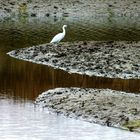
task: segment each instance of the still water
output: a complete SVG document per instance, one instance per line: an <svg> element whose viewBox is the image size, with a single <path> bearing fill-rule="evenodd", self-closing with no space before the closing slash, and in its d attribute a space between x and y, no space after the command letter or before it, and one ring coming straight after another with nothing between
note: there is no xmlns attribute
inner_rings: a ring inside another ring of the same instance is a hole
<svg viewBox="0 0 140 140"><path fill-rule="evenodd" d="M70 140L120 140L124 139L135 140L140 139L140 135L138 134L92 124L89 123L67 118L53 114L49 114L46 110L42 110L34 108L33 102L38 95L44 91L57 87L83 87L104 88L108 88L138 93L140 92L140 80L133 80L135 79L128 80L114 79L95 77L81 76L77 74L69 74L61 70L56 70L49 67L26 62L12 58L6 55L8 51L19 48L32 46L33 45L49 42L52 37L57 33L61 31L61 26L64 24L68 24L67 35L64 41L93 40L140 40L140 25L137 19L131 19L101 18L93 18L93 20L75 18L73 19L50 19L34 20L36 19L29 20L25 18L20 19L18 22L6 20L0 22L0 112L0 139L41 139L54 140L58 139L63 140L69 139Z"/></svg>
<svg viewBox="0 0 140 140"><path fill-rule="evenodd" d="M56 114L50 114L47 110L35 109L32 102L27 101L23 102L19 100L5 99L4 100L4 96L0 104L0 109L2 113L0 113L0 140L124 140L122 139L131 140L139 140L140 138L140 134L121 130L113 128L105 127L82 121L69 118L65 118L64 116L56 116Z"/></svg>

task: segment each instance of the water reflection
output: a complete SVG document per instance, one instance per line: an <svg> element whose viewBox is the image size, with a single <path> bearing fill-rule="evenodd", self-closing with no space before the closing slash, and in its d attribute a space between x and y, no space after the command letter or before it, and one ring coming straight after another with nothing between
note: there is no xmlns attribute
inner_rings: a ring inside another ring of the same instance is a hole
<svg viewBox="0 0 140 140"><path fill-rule="evenodd" d="M112 16L106 17L86 17L82 16L84 17L70 17L64 18L62 21L62 18L58 18L56 22L54 22L52 18L47 18L36 20L28 20L25 22L20 22L22 21L17 22L13 21L4 21L0 23L0 44L4 46L10 47L13 49L18 47L19 48L24 47L31 46L35 44L39 44L47 42L49 42L55 34L62 31L61 27L62 27L63 23L68 25L66 37L64 41L69 41L90 40L128 40L130 41L135 40L139 40L140 38L140 19L138 18L117 17ZM2 49L1 46L0 49Z"/></svg>
<svg viewBox="0 0 140 140"><path fill-rule="evenodd" d="M69 25L66 38L64 41L90 40L139 40L140 36L140 25L138 19L134 19L120 18L115 18L110 16L110 19L104 18L94 17L90 20L86 18L84 19L76 17L73 17L73 19L67 18L63 20L58 19L55 24L50 20L44 20L42 21L34 20L22 22L6 21L0 23L0 64L0 90L7 94L11 94L16 98L21 97L27 99L33 100L42 92L51 88L60 87L81 87L104 88L108 88L130 92L140 92L140 80L126 80L105 78L82 76L75 74L69 74L61 70L55 70L51 68L44 66L21 61L10 57L6 55L6 52L18 48L27 47L31 46L35 44L39 44L49 42L54 34L61 31L61 26L63 22Z"/></svg>
<svg viewBox="0 0 140 140"><path fill-rule="evenodd" d="M138 140L140 137L139 133L131 133L127 131L123 131L118 129L111 128L93 124L91 123L85 122L78 120L67 118L63 116L56 116L56 114L51 114L47 111L44 110L34 109L32 102L26 102L26 104L21 102L19 105L19 100L15 100L11 99L7 99L7 97L2 98L0 104L0 109L2 113L0 113L0 125L1 123L0 132L0 139L3 140L29 140L27 139L34 140L67 140L65 139L72 140L123 140L121 139Z"/></svg>
<svg viewBox="0 0 140 140"><path fill-rule="evenodd" d="M78 87L105 88L109 88L117 90L121 90L129 92L139 92L140 90L140 81L138 78L137 80L129 79L131 80L113 79L109 78L91 77L84 75L82 76L78 74L68 74L67 72L60 70L55 69L42 65L35 64L28 62L21 61L13 58L11 58L8 56L2 56L1 55L0 60L4 60L1 62L0 75L0 88L1 90L6 92L6 94L10 94L16 98L21 97L21 98L33 100L42 92L49 89L59 87Z"/></svg>

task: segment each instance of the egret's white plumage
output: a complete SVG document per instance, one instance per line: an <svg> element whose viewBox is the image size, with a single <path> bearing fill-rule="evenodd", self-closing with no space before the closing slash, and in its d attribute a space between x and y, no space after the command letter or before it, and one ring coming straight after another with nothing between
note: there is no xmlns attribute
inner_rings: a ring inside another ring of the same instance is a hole
<svg viewBox="0 0 140 140"><path fill-rule="evenodd" d="M62 30L63 28L63 32L58 34L54 36L50 43L55 43L53 44L58 43L65 37L66 32L65 29L67 26L68 25L63 25Z"/></svg>

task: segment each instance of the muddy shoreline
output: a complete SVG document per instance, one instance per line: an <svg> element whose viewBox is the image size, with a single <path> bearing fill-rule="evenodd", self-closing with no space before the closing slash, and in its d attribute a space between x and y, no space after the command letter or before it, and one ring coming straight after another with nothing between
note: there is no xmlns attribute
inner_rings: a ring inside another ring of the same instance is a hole
<svg viewBox="0 0 140 140"><path fill-rule="evenodd" d="M45 92L38 96L35 103L38 106L47 108L46 107L51 111L53 111L58 114L63 114L66 116L81 119L90 122L115 127L132 131L139 131L138 125L137 127L127 125L132 121L136 121L140 119L140 95L118 91L107 89L95 89L83 88L85 89L77 88L57 88L55 89L49 90Z"/></svg>
<svg viewBox="0 0 140 140"><path fill-rule="evenodd" d="M85 74L91 76L98 76L115 78L130 79L140 79L140 54L139 56L140 48L140 42L132 42L120 41L122 42L110 41L105 42L103 41L91 41L87 42L83 41L85 42L61 43L57 46L54 46L50 44L46 44L35 46L28 48L24 48L12 51L7 54L13 57L34 63L41 64L51 66L54 68L62 69L70 73L74 73ZM35 103L36 105L44 108L45 107L59 114L63 114L66 116L80 119L94 123L115 127L132 131L140 132L139 129L140 125L139 123L135 125L135 122L139 122L140 118L140 94L127 93L108 89L99 89L65 88L56 88L58 89L49 90L43 93L37 98ZM128 124L132 121L134 121L134 124Z"/></svg>
<svg viewBox="0 0 140 140"><path fill-rule="evenodd" d="M64 43L60 44L57 47L50 44L45 44L28 48L25 48L12 51L8 53L12 57L28 61L35 63L47 65L56 68L64 70L70 73L76 73L84 75L95 76L114 78L129 79L140 79L140 42L127 42L123 41L119 42L111 41L103 42L105 41L91 41L89 42L82 42Z"/></svg>
<svg viewBox="0 0 140 140"><path fill-rule="evenodd" d="M105 0L101 0L103 1L97 0L88 0L84 1L84 0L63 1L53 0L54 1L46 0L48 1L40 0L19 0L21 1L13 0L8 1L2 0L0 0L0 19L11 18L26 17L40 18L41 17L73 17L84 16L86 17L87 15L91 17L94 16L119 16L138 17L140 16L140 1L134 0L130 1L124 0L125 1L117 0L111 0L113 1Z"/></svg>
<svg viewBox="0 0 140 140"><path fill-rule="evenodd" d="M45 44L17 50L7 53L12 57L28 61L35 63L47 65L56 68L64 70L70 73L78 73L84 75L106 77L112 78L131 79L140 79L140 42L115 42L111 41L105 42L96 42L93 41L89 42L60 43L59 46L55 47L49 44ZM43 93L37 98L35 104L42 107L46 107L58 114L63 114L67 116L82 119L94 123L126 129L133 131L139 131L138 127L131 126L127 125L131 121L136 121L140 119L140 96L132 93L127 93L106 89L91 89L69 88L60 88L58 89L50 90ZM102 1L98 0L76 0L69 2L65 1L61 2L57 0L50 1L36 0L21 1L11 0L10 1L0 0L0 19L7 19L18 18L22 17L29 18L40 18L44 17L53 19L54 18L61 18L65 17L74 20L79 17L89 18L93 18L95 16L100 17L104 16L109 17L113 17L117 16L124 17L133 17L139 18L140 14L140 1L133 0L128 2L127 0L123 1L119 0L111 0L113 1L105 0Z"/></svg>

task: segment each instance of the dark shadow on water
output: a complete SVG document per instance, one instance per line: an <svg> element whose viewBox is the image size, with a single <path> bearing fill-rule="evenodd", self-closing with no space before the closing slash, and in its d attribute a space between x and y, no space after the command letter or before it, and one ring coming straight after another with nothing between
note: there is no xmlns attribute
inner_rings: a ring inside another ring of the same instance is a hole
<svg viewBox="0 0 140 140"><path fill-rule="evenodd" d="M90 77L85 75L73 74L69 74L63 70L59 70L55 69L42 65L35 64L28 62L26 62L5 56L6 60L3 64L3 68L0 72L0 78L1 76L0 83L0 92L3 93L7 94L14 97L15 99L22 98L26 100L26 99L33 100L41 93L49 89L52 89L58 87L72 87L101 88L107 88L124 91L129 92L133 92L137 93L140 92L140 80L132 80L114 79L108 78L94 77Z"/></svg>

